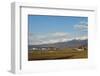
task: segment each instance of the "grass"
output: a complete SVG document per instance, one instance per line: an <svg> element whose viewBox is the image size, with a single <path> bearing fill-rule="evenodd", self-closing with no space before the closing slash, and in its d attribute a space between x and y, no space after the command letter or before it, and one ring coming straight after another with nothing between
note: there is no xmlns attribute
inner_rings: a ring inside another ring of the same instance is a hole
<svg viewBox="0 0 100 76"><path fill-rule="evenodd" d="M66 48L61 50L55 50L57 51L53 50L45 51L44 49L43 51L35 50L33 51L28 53L28 59L29 61L36 60L47 60L60 59L77 59L84 58L88 58L88 51L86 50L82 51L78 51L74 49L70 48Z"/></svg>

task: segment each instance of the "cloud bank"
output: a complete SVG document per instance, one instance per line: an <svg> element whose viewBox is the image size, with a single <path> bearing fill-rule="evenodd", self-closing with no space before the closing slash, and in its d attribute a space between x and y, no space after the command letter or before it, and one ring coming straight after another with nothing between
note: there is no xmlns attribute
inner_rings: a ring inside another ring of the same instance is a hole
<svg viewBox="0 0 100 76"><path fill-rule="evenodd" d="M29 33L29 37L28 42L29 40L29 45L33 45L46 44L54 43L59 42L65 42L66 40L66 42L74 39L83 40L88 38L85 36L79 36L75 37L68 33L62 32L55 32L53 33L49 33L41 35L42 34L38 35L40 34Z"/></svg>

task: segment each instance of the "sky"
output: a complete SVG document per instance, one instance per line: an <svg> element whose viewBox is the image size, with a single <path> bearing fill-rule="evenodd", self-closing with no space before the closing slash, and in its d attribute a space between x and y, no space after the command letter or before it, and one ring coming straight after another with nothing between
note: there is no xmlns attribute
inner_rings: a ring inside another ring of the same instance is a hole
<svg viewBox="0 0 100 76"><path fill-rule="evenodd" d="M28 15L28 43L29 45L33 45L46 44L59 42L63 42L75 39L87 39L88 31L88 17L84 17L72 16L52 16L48 15L50 16L42 15Z"/></svg>

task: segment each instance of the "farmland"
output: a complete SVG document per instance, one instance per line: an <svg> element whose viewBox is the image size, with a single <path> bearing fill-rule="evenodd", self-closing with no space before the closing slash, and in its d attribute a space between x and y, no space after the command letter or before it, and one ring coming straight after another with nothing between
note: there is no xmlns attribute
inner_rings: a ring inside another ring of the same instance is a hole
<svg viewBox="0 0 100 76"><path fill-rule="evenodd" d="M59 50L61 49L55 50L48 50L50 51L44 50L32 50L30 51L29 49L28 55L28 59L29 61L36 60L50 60L63 59L77 59L84 58L88 58L88 50L86 49L82 51L78 51L77 49L69 48L65 48L63 49Z"/></svg>

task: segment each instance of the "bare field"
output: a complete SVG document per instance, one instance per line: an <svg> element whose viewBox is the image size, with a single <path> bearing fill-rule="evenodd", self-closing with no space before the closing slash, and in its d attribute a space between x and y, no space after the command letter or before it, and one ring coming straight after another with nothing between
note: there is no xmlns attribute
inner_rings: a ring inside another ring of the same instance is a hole
<svg viewBox="0 0 100 76"><path fill-rule="evenodd" d="M67 48L69 49L58 50L54 51L56 50L48 50L50 51L44 50L43 51L41 50L42 51L38 50L40 51L36 50L28 53L28 59L29 61L36 60L49 60L62 59L77 59L84 58L88 58L88 51L87 50L79 51L78 51L74 49L71 49Z"/></svg>

